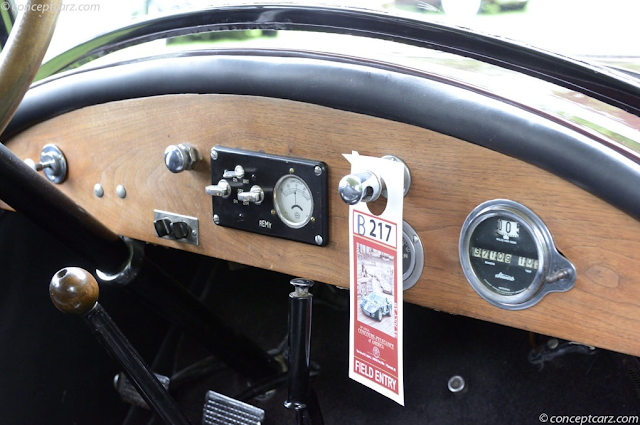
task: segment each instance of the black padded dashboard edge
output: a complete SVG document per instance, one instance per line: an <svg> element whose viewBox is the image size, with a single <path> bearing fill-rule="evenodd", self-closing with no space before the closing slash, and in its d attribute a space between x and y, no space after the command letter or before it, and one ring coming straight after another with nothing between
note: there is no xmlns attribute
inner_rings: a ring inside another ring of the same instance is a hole
<svg viewBox="0 0 640 425"><path fill-rule="evenodd" d="M606 201L635 218L640 220L640 199L635 188L640 187L640 165L619 153L584 135L522 108L458 86L368 63L342 61L320 55L267 55L203 54L154 58L88 70L65 73L39 83L30 89L4 134L2 141L37 123L61 114L88 106L120 100L171 94L227 94L259 96L294 100L373 116L414 125L462 139L535 165L571 182Z"/></svg>

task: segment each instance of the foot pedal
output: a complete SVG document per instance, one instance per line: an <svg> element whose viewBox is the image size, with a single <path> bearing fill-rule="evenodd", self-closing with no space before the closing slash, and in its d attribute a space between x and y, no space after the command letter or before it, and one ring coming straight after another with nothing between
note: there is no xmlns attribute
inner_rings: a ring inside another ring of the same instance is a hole
<svg viewBox="0 0 640 425"><path fill-rule="evenodd" d="M149 409L148 405L124 373L120 372L114 378L114 387L119 394L122 401L126 403L146 409ZM170 378L158 374L154 374L163 387L168 390L170 382Z"/></svg>
<svg viewBox="0 0 640 425"><path fill-rule="evenodd" d="M248 404L220 394L213 391L209 391L206 396L205 403L203 410L203 416L202 425L260 425L264 419L265 415L264 410Z"/></svg>

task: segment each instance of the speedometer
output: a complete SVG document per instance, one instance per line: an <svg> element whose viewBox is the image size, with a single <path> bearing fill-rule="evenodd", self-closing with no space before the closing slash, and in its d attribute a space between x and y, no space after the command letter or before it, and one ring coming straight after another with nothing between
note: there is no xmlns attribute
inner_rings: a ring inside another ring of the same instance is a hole
<svg viewBox="0 0 640 425"><path fill-rule="evenodd" d="M556 249L549 230L538 216L525 206L510 200L492 200L484 203L475 208L466 219L461 232L459 247L460 259L465 276L473 288L479 295L492 304L505 309L516 310L527 308L537 303L549 292L564 292L573 287L576 277L575 267L563 256Z"/></svg>

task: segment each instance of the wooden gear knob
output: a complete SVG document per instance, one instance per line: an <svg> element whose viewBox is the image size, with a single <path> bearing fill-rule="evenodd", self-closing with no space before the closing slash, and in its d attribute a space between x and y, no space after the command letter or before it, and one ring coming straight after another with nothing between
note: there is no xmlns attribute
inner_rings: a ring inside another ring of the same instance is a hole
<svg viewBox="0 0 640 425"><path fill-rule="evenodd" d="M56 273L51 280L49 288L50 296L56 308L65 313L72 314L84 314L91 310L97 303L99 294L99 287L94 277L84 269L76 267L70 267L62 269Z"/></svg>

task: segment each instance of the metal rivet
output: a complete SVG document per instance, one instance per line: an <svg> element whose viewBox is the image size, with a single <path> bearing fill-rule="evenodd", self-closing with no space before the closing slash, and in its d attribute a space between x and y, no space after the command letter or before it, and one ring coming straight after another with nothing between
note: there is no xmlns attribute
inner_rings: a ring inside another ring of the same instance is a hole
<svg viewBox="0 0 640 425"><path fill-rule="evenodd" d="M118 185L116 189L116 192L117 196L123 199L126 197L126 190L123 185Z"/></svg>
<svg viewBox="0 0 640 425"><path fill-rule="evenodd" d="M104 189L101 184L97 183L94 187L94 194L99 198L103 197L104 193Z"/></svg>
<svg viewBox="0 0 640 425"><path fill-rule="evenodd" d="M315 243L318 245L322 245L323 241L323 240L322 236L318 235L316 235L315 238Z"/></svg>
<svg viewBox="0 0 640 425"><path fill-rule="evenodd" d="M217 160L218 158L218 152L214 149L216 148L212 148L211 151L211 159L213 160Z"/></svg>
<svg viewBox="0 0 640 425"><path fill-rule="evenodd" d="M317 166L314 168L314 172L316 176L321 176L323 171L321 167L319 166Z"/></svg>

